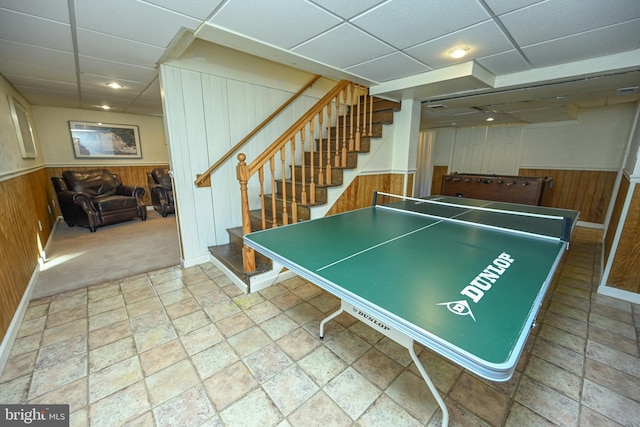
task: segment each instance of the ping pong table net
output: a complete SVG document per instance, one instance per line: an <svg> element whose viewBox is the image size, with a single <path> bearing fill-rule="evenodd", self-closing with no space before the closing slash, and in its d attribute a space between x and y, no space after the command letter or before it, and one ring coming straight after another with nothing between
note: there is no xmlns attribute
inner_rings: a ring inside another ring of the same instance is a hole
<svg viewBox="0 0 640 427"><path fill-rule="evenodd" d="M469 199L444 196L436 196L425 198L415 198L374 191L373 202L373 207L396 211L407 214L420 215L441 221L453 222L468 226L484 228L505 232L520 234L538 238L558 240L569 243L575 220L572 216L564 215L564 210L476 199Z"/></svg>

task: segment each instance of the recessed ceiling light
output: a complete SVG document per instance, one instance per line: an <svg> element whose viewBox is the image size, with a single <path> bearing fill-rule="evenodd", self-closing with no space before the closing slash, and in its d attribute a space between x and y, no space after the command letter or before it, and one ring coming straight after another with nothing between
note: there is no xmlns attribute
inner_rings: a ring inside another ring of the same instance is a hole
<svg viewBox="0 0 640 427"><path fill-rule="evenodd" d="M494 118L492 117L490 117L485 120L488 122L494 121Z"/></svg>
<svg viewBox="0 0 640 427"><path fill-rule="evenodd" d="M469 49L468 47L465 47L461 48L456 48L449 51L449 54L452 58L457 59L464 57L468 53Z"/></svg>
<svg viewBox="0 0 640 427"><path fill-rule="evenodd" d="M116 82L111 82L106 85L113 89L119 89L124 87L120 84Z"/></svg>
<svg viewBox="0 0 640 427"><path fill-rule="evenodd" d="M108 110L112 108L110 106L105 104L106 105L102 105L99 107L105 110Z"/></svg>

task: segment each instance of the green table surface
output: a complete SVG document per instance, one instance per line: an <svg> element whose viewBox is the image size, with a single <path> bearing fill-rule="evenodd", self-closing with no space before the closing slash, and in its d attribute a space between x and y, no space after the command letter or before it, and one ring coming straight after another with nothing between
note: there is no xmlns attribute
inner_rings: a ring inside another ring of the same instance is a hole
<svg viewBox="0 0 640 427"><path fill-rule="evenodd" d="M542 299L566 245L562 240L537 237L454 222L374 206L367 208L245 235L245 243L337 296L368 311L373 316L388 323L417 341L435 350L486 378L504 381L512 373ZM497 258L506 253L513 261L482 291L482 296L476 300L461 292ZM437 214L486 218L486 212L470 211L465 214L446 212L449 207L436 207ZM463 301L474 315L455 315L449 308L453 303ZM575 222L578 212L553 210L527 206L521 208L548 214L570 214ZM453 198L460 204L483 205L488 202ZM500 223L524 221L519 217L499 219ZM520 209L520 205L502 204L498 209ZM414 210L422 211L419 202Z"/></svg>

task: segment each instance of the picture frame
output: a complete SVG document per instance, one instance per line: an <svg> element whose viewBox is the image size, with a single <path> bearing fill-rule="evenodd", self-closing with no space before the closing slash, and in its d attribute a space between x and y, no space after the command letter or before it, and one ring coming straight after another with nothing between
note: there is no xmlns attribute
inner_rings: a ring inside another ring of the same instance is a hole
<svg viewBox="0 0 640 427"><path fill-rule="evenodd" d="M29 159L33 159L37 157L37 153L35 141L31 123L30 115L27 109L16 99L9 94L8 99L12 119L15 129L17 138L19 145L22 158Z"/></svg>
<svg viewBox="0 0 640 427"><path fill-rule="evenodd" d="M134 125L79 121L69 121L69 127L74 155L76 159L98 158L119 159L138 159L142 158L142 152L138 126Z"/></svg>

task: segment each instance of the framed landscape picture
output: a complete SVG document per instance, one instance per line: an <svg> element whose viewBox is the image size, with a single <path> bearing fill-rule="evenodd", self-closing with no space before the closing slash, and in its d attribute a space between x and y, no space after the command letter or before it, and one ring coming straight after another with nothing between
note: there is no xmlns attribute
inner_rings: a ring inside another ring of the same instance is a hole
<svg viewBox="0 0 640 427"><path fill-rule="evenodd" d="M37 155L35 142L30 119L27 109L17 100L10 95L8 98L12 118L16 132L17 139L19 144L22 157L29 159L36 158Z"/></svg>
<svg viewBox="0 0 640 427"><path fill-rule="evenodd" d="M142 158L138 126L132 125L101 123L97 122L69 121L69 126L74 154L75 158L88 158L137 159Z"/></svg>

